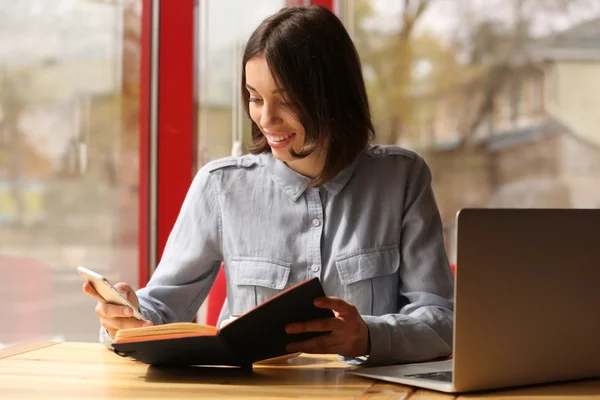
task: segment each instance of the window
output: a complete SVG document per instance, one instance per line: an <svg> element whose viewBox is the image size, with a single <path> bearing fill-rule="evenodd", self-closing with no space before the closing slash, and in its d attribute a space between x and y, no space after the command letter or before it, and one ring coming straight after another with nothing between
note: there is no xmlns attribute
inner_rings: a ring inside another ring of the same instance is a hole
<svg viewBox="0 0 600 400"><path fill-rule="evenodd" d="M600 81L600 62L588 46L593 40L600 41L600 3L581 0L574 0L563 5L542 0L444 1L413 0L401 2L378 0L350 0L338 3L340 13L355 42L362 61L373 113L378 142L412 147L424 156L432 168L434 188L444 224L449 253L454 262L453 225L457 211L464 207L596 207L600 200L600 139L597 128L598 120L591 104L600 105L600 96L592 83ZM452 145L431 146L431 138L447 138L456 128L457 137ZM420 74L411 74L411 65L420 60L428 60L428 68ZM392 130L389 122L395 118L408 122ZM532 118L521 122L526 106ZM423 102L424 88L428 97L438 101ZM578 54L577 62L568 59L568 54ZM585 106L576 104L583 98L587 99ZM423 138L413 138L415 132L420 132Z"/></svg>
<svg viewBox="0 0 600 400"><path fill-rule="evenodd" d="M22 0L15 2L1 0L0 8L0 302L12 305L0 308L0 347L20 341L39 339L47 340L96 341L99 325L94 310L94 301L81 293L82 280L74 269L80 264L104 274L112 281L137 283L138 247L139 96L141 0L106 1L94 0Z"/></svg>
<svg viewBox="0 0 600 400"><path fill-rule="evenodd" d="M198 155L199 167L209 161L231 155L244 153L250 138L250 125L242 108L240 86L242 57L245 43L252 32L263 19L276 12L287 4L287 0L266 0L241 2L237 0L204 0L199 3L199 45L198 80L199 89L198 132Z"/></svg>

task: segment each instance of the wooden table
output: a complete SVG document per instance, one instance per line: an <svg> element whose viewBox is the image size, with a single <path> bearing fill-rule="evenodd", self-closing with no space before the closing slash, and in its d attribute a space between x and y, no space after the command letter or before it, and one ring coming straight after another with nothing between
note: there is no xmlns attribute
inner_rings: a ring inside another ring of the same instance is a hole
<svg viewBox="0 0 600 400"><path fill-rule="evenodd" d="M257 365L250 371L228 368L162 368L152 367L117 355L97 343L27 343L0 350L0 399L159 399L192 398L196 399L229 398L285 398L370 399L429 399L438 400L455 399L456 396L376 381L347 374L349 367L332 356L303 355L280 365ZM461 395L458 399L524 399L530 400L589 399L600 400L600 380L508 390L482 394Z"/></svg>

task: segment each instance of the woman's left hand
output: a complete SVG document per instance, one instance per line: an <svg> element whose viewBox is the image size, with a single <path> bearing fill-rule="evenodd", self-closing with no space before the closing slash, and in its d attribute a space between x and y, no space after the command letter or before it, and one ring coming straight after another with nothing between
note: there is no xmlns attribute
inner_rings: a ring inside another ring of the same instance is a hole
<svg viewBox="0 0 600 400"><path fill-rule="evenodd" d="M285 349L290 352L298 352L322 354L337 354L349 358L368 355L369 330L367 325L354 305L336 297L322 297L314 300L315 307L330 309L334 311L335 318L316 319L304 322L289 323L286 327L286 333L319 332L331 332L324 335L301 342L290 343Z"/></svg>

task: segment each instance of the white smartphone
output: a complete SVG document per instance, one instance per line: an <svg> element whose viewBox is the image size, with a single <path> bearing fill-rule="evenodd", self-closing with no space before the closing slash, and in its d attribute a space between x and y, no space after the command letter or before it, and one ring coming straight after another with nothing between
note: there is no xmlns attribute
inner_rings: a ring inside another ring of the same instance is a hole
<svg viewBox="0 0 600 400"><path fill-rule="evenodd" d="M137 309L102 275L79 265L76 269L80 275L84 277L105 300L107 303L117 304L129 307L133 310L133 317L139 320L146 320Z"/></svg>

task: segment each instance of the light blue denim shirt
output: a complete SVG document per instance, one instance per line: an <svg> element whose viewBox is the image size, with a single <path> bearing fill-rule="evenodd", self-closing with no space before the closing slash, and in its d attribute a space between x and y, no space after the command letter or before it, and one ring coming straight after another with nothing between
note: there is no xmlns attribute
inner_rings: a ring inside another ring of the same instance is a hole
<svg viewBox="0 0 600 400"><path fill-rule="evenodd" d="M221 264L224 260L228 296L218 321L234 314L242 314L280 291L308 278L319 277L327 295L340 297L356 306L369 327L371 347L369 363L420 361L451 354L453 318L453 279L444 245L441 220L431 187L431 173L423 159L413 152L394 146L371 146L335 178L321 188L310 187L308 178L299 175L269 153L226 158L207 163L196 175L165 248L161 261L147 286L137 292L142 313L156 324L192 320L209 292Z"/></svg>

